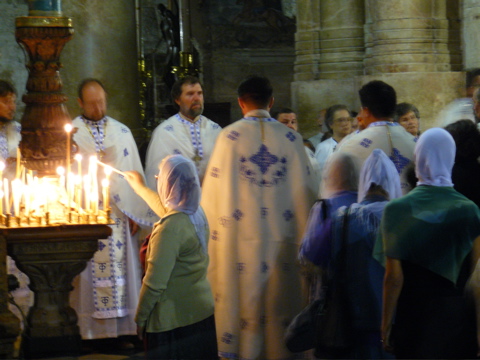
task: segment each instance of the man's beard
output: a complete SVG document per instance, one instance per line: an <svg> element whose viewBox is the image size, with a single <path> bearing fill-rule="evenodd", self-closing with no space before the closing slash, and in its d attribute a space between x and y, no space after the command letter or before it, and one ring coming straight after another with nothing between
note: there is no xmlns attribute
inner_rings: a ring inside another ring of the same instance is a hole
<svg viewBox="0 0 480 360"><path fill-rule="evenodd" d="M203 106L202 106L198 108L190 108L188 112L188 116L194 119L195 118L203 113Z"/></svg>

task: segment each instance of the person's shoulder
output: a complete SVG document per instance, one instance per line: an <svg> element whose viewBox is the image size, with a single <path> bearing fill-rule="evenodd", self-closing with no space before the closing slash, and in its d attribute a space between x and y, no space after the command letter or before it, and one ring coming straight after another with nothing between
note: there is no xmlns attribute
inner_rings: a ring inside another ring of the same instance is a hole
<svg viewBox="0 0 480 360"><path fill-rule="evenodd" d="M204 121L209 128L221 130L222 129L221 126L214 121L210 119L205 116L202 115L201 118L202 123Z"/></svg>
<svg viewBox="0 0 480 360"><path fill-rule="evenodd" d="M128 126L117 120L108 116L106 116L107 122L107 129L106 131L108 135L108 127L112 127L119 128L122 134L131 134L131 131Z"/></svg>

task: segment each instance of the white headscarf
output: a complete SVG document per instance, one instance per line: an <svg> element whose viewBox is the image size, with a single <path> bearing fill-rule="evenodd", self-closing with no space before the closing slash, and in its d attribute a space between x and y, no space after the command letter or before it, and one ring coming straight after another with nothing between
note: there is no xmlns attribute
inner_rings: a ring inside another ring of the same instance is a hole
<svg viewBox="0 0 480 360"><path fill-rule="evenodd" d="M417 142L414 152L415 166L416 175L419 180L416 185L444 186L449 187L453 186L451 178L452 169L454 164L456 149L455 143L453 137L446 130L439 128L431 128L423 133Z"/></svg>
<svg viewBox="0 0 480 360"><path fill-rule="evenodd" d="M157 189L161 202L165 207L182 212L188 215L195 228L196 232L204 251L206 251L206 244L205 231L207 224L206 218L200 206L201 193L199 180L196 168L192 161L180 155L169 155L163 159L159 166L159 170L157 182Z"/></svg>
<svg viewBox="0 0 480 360"><path fill-rule="evenodd" d="M335 194L342 191L357 191L358 187L358 179L360 166L357 159L349 153L339 152L333 152L327 159L322 175L322 182L320 188L320 198L330 198Z"/></svg>
<svg viewBox="0 0 480 360"><path fill-rule="evenodd" d="M393 162L391 160L381 149L376 149L368 156L363 165L360 174L358 194L358 202L362 202L371 186L373 184L379 185L387 192L390 200L402 196L400 181L400 177Z"/></svg>

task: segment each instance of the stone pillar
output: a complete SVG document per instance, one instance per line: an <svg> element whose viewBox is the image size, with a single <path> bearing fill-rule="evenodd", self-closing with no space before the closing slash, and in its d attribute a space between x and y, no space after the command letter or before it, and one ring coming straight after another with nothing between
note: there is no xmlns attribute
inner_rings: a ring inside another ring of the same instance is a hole
<svg viewBox="0 0 480 360"><path fill-rule="evenodd" d="M446 16L446 0L406 0L398 1L366 0L366 4L369 8L371 20L371 26L367 26L370 32L371 42L371 57L365 60L365 74L374 74L408 72L441 72L450 71L450 60L448 48L448 22Z"/></svg>
<svg viewBox="0 0 480 360"><path fill-rule="evenodd" d="M320 79L333 79L350 78L354 76L363 74L364 42L364 30L363 28L365 19L364 8L364 0L338 0L334 1L320 1L320 21L321 27L319 39L320 54L319 59L319 75Z"/></svg>
<svg viewBox="0 0 480 360"><path fill-rule="evenodd" d="M450 57L451 71L461 71L464 69L463 64L463 59L461 37L462 33L461 29L462 23L462 19L461 7L458 0L447 0L446 5L446 12L448 24L448 46ZM478 59L477 62L478 65Z"/></svg>
<svg viewBox="0 0 480 360"><path fill-rule="evenodd" d="M463 38L464 60L465 69L480 67L480 38L478 35L480 31L480 2L477 0L463 0L463 6L462 10L463 18Z"/></svg>
<svg viewBox="0 0 480 360"><path fill-rule="evenodd" d="M319 78L318 70L319 46L320 14L320 4L319 0L306 0L297 2L297 31L295 37L296 59L294 67L294 81L300 81L315 80Z"/></svg>

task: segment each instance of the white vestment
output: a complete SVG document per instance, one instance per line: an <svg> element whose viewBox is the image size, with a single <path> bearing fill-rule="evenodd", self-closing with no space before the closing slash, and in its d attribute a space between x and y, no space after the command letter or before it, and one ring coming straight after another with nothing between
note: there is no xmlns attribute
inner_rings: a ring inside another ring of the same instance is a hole
<svg viewBox="0 0 480 360"><path fill-rule="evenodd" d="M136 334L136 325L134 321L141 281L141 273L139 261L137 236L131 237L128 217L140 224L149 226L156 217L141 198L135 194L125 179L115 172L110 175L110 195L111 219L116 223L112 227L112 235L107 239L99 239L99 248L85 269L73 282L74 289L70 296L71 305L76 310L82 339L108 338ZM99 130L104 141L95 140L97 127L89 128L81 117L76 117L71 124L79 130L74 135L74 141L79 145L79 151L83 158L83 175L86 172L90 156L99 154L100 149L105 154L101 161L121 171L135 170L143 174L143 170L135 141L128 127L109 117L104 118L106 124ZM103 167L99 165L98 172L99 183L105 177ZM72 164L72 169L76 171L76 164Z"/></svg>
<svg viewBox="0 0 480 360"><path fill-rule="evenodd" d="M403 194L405 194L412 189L406 179L406 168L413 159L413 154L416 141L415 137L409 133L398 123L383 121L379 121L370 124L367 128L355 134L351 134L342 140L337 146L336 151L349 153L356 157L360 160L361 166L373 150L378 148L384 151L393 162L400 176L401 185Z"/></svg>
<svg viewBox="0 0 480 360"><path fill-rule="evenodd" d="M328 157L334 152L338 143L337 142L333 137L327 139L320 143L316 146L315 157L320 168L320 173L321 173L324 167Z"/></svg>
<svg viewBox="0 0 480 360"><path fill-rule="evenodd" d="M205 211L210 227L209 253L210 257L209 278L215 300L215 315L219 357L243 359L285 359L293 355L285 348L283 337L286 327L305 303L303 282L297 259L299 247L310 209L315 199L316 191L309 162L306 156L301 135L269 117L269 112L258 110L245 115L262 116L262 118L247 117L228 126L219 135L205 175L201 204Z"/></svg>
<svg viewBox="0 0 480 360"><path fill-rule="evenodd" d="M222 128L219 125L205 117L201 116L193 123L180 116L179 113L162 122L153 132L147 151L145 171L148 186L152 189L156 191L156 182L155 177L158 173L158 164L168 155L180 154L192 160L196 164L201 184L202 183L205 171L217 137ZM195 160L195 156L199 156L200 160Z"/></svg>

